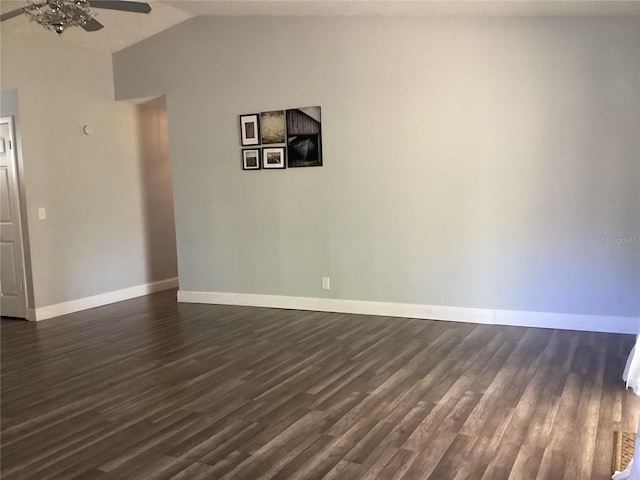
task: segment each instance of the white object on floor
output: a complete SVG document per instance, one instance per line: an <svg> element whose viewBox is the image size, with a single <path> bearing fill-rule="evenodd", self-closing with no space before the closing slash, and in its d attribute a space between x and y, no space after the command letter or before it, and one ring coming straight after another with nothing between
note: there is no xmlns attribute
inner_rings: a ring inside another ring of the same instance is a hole
<svg viewBox="0 0 640 480"><path fill-rule="evenodd" d="M631 387L636 395L640 395L640 335L638 335L636 339L636 344L632 349L626 364L623 375L623 379L626 383L627 388Z"/></svg>

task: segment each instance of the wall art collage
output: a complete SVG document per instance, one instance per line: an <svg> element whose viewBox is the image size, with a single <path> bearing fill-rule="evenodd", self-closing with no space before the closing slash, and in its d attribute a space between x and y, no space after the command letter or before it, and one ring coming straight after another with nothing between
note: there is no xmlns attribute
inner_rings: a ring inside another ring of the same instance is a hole
<svg viewBox="0 0 640 480"><path fill-rule="evenodd" d="M241 140L242 150L242 166L243 170L280 169L300 167L322 166L321 123L321 107L317 106L283 110L271 111L253 114L240 115L240 126Z"/></svg>

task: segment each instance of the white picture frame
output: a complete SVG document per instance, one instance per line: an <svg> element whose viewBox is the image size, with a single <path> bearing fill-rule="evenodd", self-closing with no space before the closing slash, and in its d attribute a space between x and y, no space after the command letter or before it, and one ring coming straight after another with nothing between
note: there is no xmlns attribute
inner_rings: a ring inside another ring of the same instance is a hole
<svg viewBox="0 0 640 480"><path fill-rule="evenodd" d="M248 146L259 145L260 141L259 114L251 114L247 115L240 115L241 144L243 146Z"/></svg>
<svg viewBox="0 0 640 480"><path fill-rule="evenodd" d="M286 147L262 147L262 169L286 169Z"/></svg>

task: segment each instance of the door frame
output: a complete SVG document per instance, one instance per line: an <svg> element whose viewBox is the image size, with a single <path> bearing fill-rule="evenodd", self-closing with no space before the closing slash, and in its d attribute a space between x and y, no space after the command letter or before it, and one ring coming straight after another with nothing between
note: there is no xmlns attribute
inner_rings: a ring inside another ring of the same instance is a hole
<svg viewBox="0 0 640 480"><path fill-rule="evenodd" d="M9 127L11 146L12 153L11 153L16 182L16 193L18 205L17 214L17 220L22 253L20 261L22 268L22 277L20 280L23 284L25 308L25 318L28 320L35 320L35 310L29 306L29 298L31 290L31 286L28 280L26 256L28 251L28 246L26 241L25 222L23 198L24 187L23 182L22 165L20 159L21 150L15 126L15 115L0 116L0 123L7 123Z"/></svg>

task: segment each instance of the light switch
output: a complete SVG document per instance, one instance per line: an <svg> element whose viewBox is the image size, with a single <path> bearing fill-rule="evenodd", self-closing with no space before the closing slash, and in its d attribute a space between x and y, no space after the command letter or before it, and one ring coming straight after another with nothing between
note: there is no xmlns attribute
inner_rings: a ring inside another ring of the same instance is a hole
<svg viewBox="0 0 640 480"><path fill-rule="evenodd" d="M39 220L45 220L46 218L46 210L44 207L40 207L38 210L38 214Z"/></svg>

